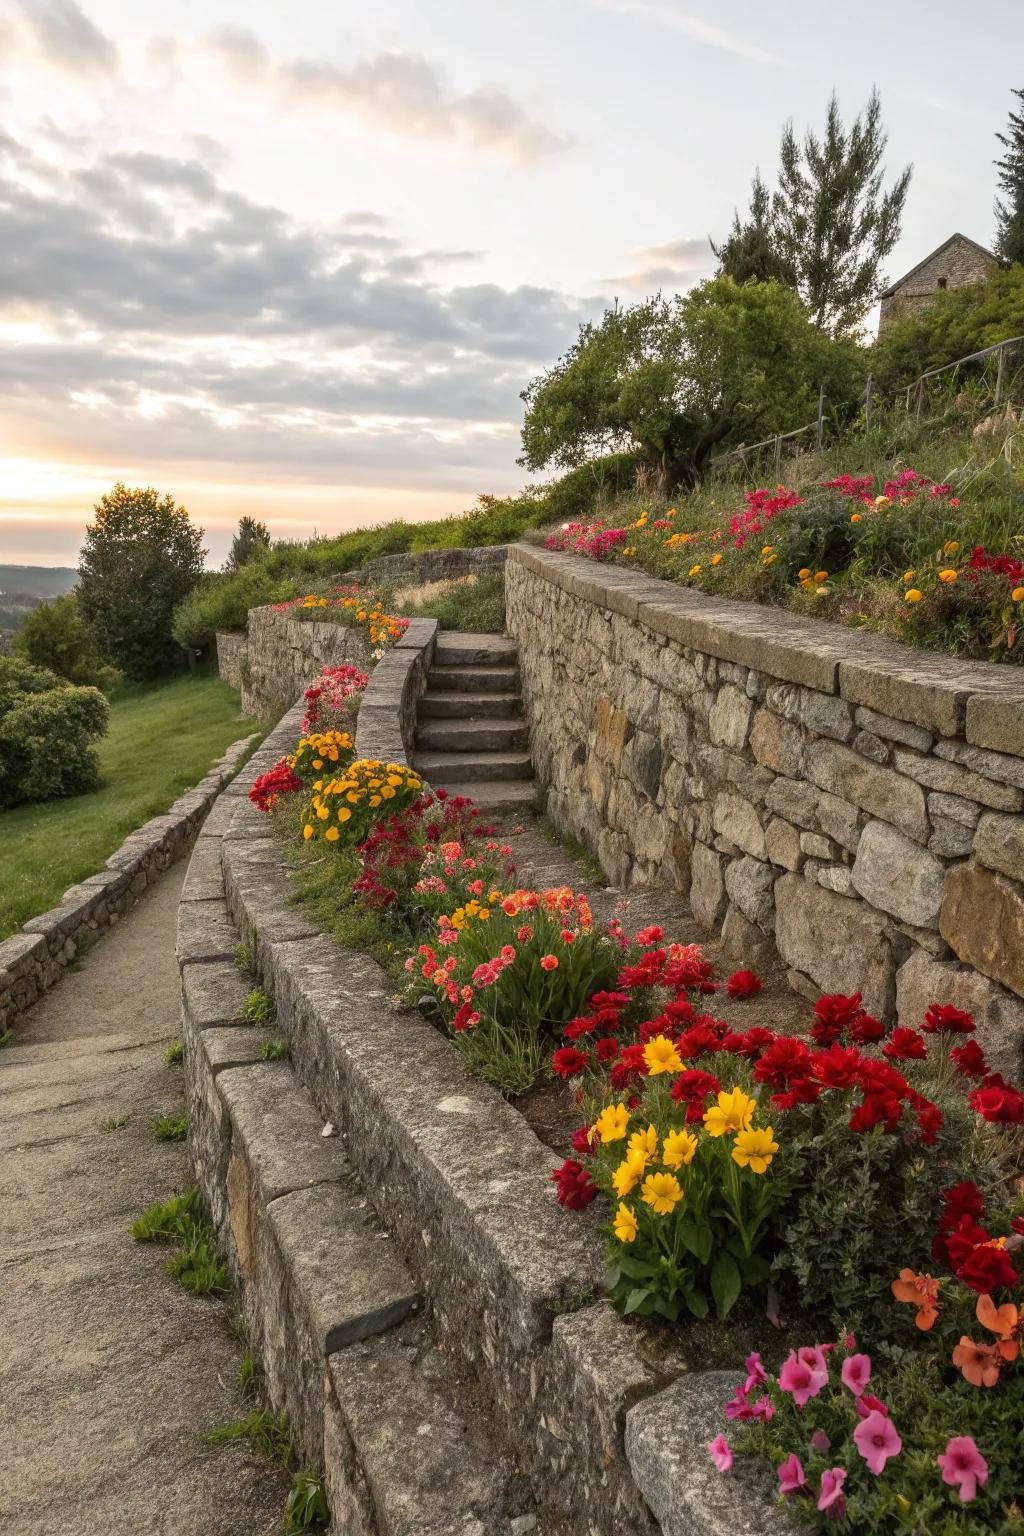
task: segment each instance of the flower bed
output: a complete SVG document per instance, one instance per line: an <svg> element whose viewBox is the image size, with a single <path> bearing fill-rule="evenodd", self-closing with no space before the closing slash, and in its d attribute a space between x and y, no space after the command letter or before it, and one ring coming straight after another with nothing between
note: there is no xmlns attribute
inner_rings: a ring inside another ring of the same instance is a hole
<svg viewBox="0 0 1024 1536"><path fill-rule="evenodd" d="M916 1027L887 1031L853 995L820 998L805 1038L727 1026L709 1010L720 983L699 947L667 943L661 930L595 924L587 895L570 889L528 890L516 883L512 846L492 834L468 802L430 794L402 764L350 758L351 746L335 740L336 764L311 737L287 763L298 784L274 791L273 818L301 860L299 828L310 826L322 901L336 902L438 1026L447 1029L474 1071L512 1092L547 1074L563 1080L580 1122L572 1156L552 1176L566 1212L600 1208L607 1244L606 1294L623 1315L675 1324L710 1314L761 1322L770 1369L753 1356L708 1453L727 1474L737 1449L768 1457L778 1465L780 1494L823 1522L842 1516L851 1530L999 1531L1013 1527L1013 1445L1024 1429L1018 1347L1021 1295L1018 1252L1024 1237L1018 1177L1024 1134L1024 1096L986 1063L967 1011L932 1005ZM744 967L724 983L733 1000L757 996L759 979ZM787 1351L778 1342L796 1327L825 1341ZM740 1424L743 1440L734 1447L724 1435L729 1420ZM341 817L354 793L360 814Z"/></svg>
<svg viewBox="0 0 1024 1536"><path fill-rule="evenodd" d="M271 606L273 612L294 619L333 623L359 630L367 637L373 658L378 659L405 633L409 623L407 618L393 616L385 611L382 597L375 589L355 583L333 587L325 592L312 592Z"/></svg>
<svg viewBox="0 0 1024 1536"><path fill-rule="evenodd" d="M746 492L742 507L686 506L644 511L616 526L601 522L572 524L547 537L547 548L634 566L706 592L783 605L864 628L883 630L915 643L994 660L1024 662L1024 534L1013 532L1012 518L984 525L947 483L936 483L911 468L887 479L845 474L800 492L783 486ZM1000 545L986 548L975 536L986 528Z"/></svg>

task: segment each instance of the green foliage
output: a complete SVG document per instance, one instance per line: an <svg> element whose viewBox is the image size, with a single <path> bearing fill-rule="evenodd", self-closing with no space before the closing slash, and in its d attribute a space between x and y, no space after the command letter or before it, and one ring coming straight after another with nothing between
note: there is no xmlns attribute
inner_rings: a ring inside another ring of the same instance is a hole
<svg viewBox="0 0 1024 1536"><path fill-rule="evenodd" d="M95 521L88 526L79 569L78 601L83 616L93 632L103 655L133 680L152 678L180 663L180 654L171 631L173 609L198 582L203 566L202 530L193 527L184 508L177 506L169 495L161 496L153 489L129 489L120 482L97 503Z"/></svg>
<svg viewBox="0 0 1024 1536"><path fill-rule="evenodd" d="M260 1053L261 1059L265 1061L272 1061L287 1060L290 1056L290 1044L286 1039L277 1038L264 1041L261 1046Z"/></svg>
<svg viewBox="0 0 1024 1536"><path fill-rule="evenodd" d="M255 1452L270 1461L287 1464L291 1455L291 1444L288 1418L285 1412L276 1413L265 1407L238 1420L215 1426L203 1437L211 1447L247 1442Z"/></svg>
<svg viewBox="0 0 1024 1536"><path fill-rule="evenodd" d="M506 623L504 572L498 569L447 583L443 591L419 603L401 602L402 616L436 618L443 629L483 633L503 633Z"/></svg>
<svg viewBox="0 0 1024 1536"><path fill-rule="evenodd" d="M24 802L46 800L82 793L98 784L99 768L94 742L106 732L110 713L106 699L97 689L70 685L54 673L15 658L0 656L0 808Z"/></svg>
<svg viewBox="0 0 1024 1536"><path fill-rule="evenodd" d="M150 1130L154 1139L161 1142L176 1141L181 1141L185 1139L187 1134L187 1115L183 1113L176 1115L161 1115L152 1118L150 1122Z"/></svg>
<svg viewBox="0 0 1024 1536"><path fill-rule="evenodd" d="M13 1039L14 1033L12 1028L7 1028L0 1033L0 1049L6 1047Z"/></svg>
<svg viewBox="0 0 1024 1536"><path fill-rule="evenodd" d="M1018 264L996 273L984 284L970 284L935 294L933 302L923 309L908 310L894 318L870 351L871 367L881 392L908 385L928 369L942 367L1009 338L1024 334L1024 266ZM954 378L936 384L936 389L962 391L975 381L986 380L986 395L991 398L997 364L994 360L963 365ZM1024 376L1024 346L1006 357L1003 399L1020 397L1019 385Z"/></svg>
<svg viewBox="0 0 1024 1536"><path fill-rule="evenodd" d="M328 1529L330 1513L321 1475L316 1470L305 1468L294 1473L291 1489L285 1507L282 1532L284 1536L300 1536L306 1532L322 1532Z"/></svg>
<svg viewBox="0 0 1024 1536"><path fill-rule="evenodd" d="M112 1117L102 1122L100 1128L104 1133L109 1134L114 1133L124 1128L129 1122L130 1117L127 1114L122 1116Z"/></svg>
<svg viewBox="0 0 1024 1536"><path fill-rule="evenodd" d="M176 1241L185 1237L189 1227L202 1220L202 1209L198 1189L194 1187L185 1192L151 1206L131 1225L130 1234L135 1241Z"/></svg>
<svg viewBox="0 0 1024 1536"><path fill-rule="evenodd" d="M249 947L245 942L241 942L235 946L234 959L236 969L242 973L252 972L252 955Z"/></svg>
<svg viewBox="0 0 1024 1536"><path fill-rule="evenodd" d="M206 573L174 611L172 626L173 638L185 649L201 650L208 646L216 632L245 629L248 609L290 599L299 594L296 579L290 575L274 575L266 559L255 556L238 570Z"/></svg>
<svg viewBox="0 0 1024 1536"><path fill-rule="evenodd" d="M255 987L248 995L242 1007L242 1018L245 1022L253 1024L264 1024L272 1021L275 1015L274 999L262 987Z"/></svg>
<svg viewBox="0 0 1024 1536"><path fill-rule="evenodd" d="M182 1042L176 1039L170 1042L166 1048L164 1058L166 1064L170 1067L174 1067L182 1064L183 1058L183 1049Z"/></svg>
<svg viewBox="0 0 1024 1536"><path fill-rule="evenodd" d="M711 246L719 260L719 274L728 276L738 283L776 281L792 289L797 286L796 273L792 266L780 253L772 221L771 196L758 171L753 180L749 213L744 221L736 211L729 235L722 246Z"/></svg>
<svg viewBox="0 0 1024 1536"><path fill-rule="evenodd" d="M233 540L226 568L235 571L239 570L270 548L271 540L269 531L265 524L258 520L248 516L244 516L240 519L238 529Z"/></svg>
<svg viewBox="0 0 1024 1536"><path fill-rule="evenodd" d="M573 469L597 453L627 449L660 475L667 489L698 477L714 447L780 430L813 415L821 386L835 405L853 401L861 386L863 360L853 343L835 343L815 327L797 296L775 282L738 285L725 275L700 285L687 295L668 300L659 297L629 308L607 310L601 325L584 325L575 344L551 370L535 379L524 393L523 463L534 470L552 464Z"/></svg>
<svg viewBox="0 0 1024 1536"><path fill-rule="evenodd" d="M15 647L16 652L34 665L47 668L69 682L80 685L101 687L108 691L118 680L116 671L102 662L93 635L82 616L75 594L70 593L37 605L26 617L18 635Z"/></svg>
<svg viewBox="0 0 1024 1536"><path fill-rule="evenodd" d="M177 1251L167 1260L166 1270L189 1292L196 1295L224 1295L230 1291L230 1276L226 1265L220 1260L213 1228L206 1216L198 1189L194 1188L150 1207L131 1225L130 1234L136 1241L174 1243Z"/></svg>
<svg viewBox="0 0 1024 1536"><path fill-rule="evenodd" d="M250 1349L246 1348L239 1366L237 1377L237 1383L240 1394L245 1400L258 1398L262 1390L263 1374L262 1369Z"/></svg>
<svg viewBox="0 0 1024 1536"><path fill-rule="evenodd" d="M1007 262L1024 263L1024 111L1011 112L1006 133L998 133L997 138L1006 153L996 162L999 172L998 183L1003 196L996 201L997 231L996 251ZM1024 89L1015 89L1012 93L1024 108Z"/></svg>

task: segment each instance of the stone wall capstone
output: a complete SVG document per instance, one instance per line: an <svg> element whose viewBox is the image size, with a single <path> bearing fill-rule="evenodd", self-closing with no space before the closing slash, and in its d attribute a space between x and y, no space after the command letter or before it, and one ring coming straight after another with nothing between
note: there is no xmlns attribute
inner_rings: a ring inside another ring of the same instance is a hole
<svg viewBox="0 0 1024 1536"><path fill-rule="evenodd" d="M554 822L592 848L612 882L623 887L666 883L687 895L698 923L721 934L729 955L758 965L778 955L801 992L861 992L870 1012L916 1026L930 1001L955 1002L975 1013L979 1041L996 1067L1017 1077L1024 1060L1024 678L1017 669L938 656L779 610L722 600L594 562L518 544L506 564L508 628L517 640L534 763Z"/></svg>

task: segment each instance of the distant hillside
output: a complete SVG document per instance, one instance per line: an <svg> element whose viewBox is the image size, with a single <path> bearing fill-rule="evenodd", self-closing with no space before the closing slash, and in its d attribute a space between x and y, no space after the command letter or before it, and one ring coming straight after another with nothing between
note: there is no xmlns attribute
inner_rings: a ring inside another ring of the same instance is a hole
<svg viewBox="0 0 1024 1536"><path fill-rule="evenodd" d="M65 567L47 567L0 564L0 631L18 629L26 616L39 602L62 595L70 591L77 581L77 569Z"/></svg>

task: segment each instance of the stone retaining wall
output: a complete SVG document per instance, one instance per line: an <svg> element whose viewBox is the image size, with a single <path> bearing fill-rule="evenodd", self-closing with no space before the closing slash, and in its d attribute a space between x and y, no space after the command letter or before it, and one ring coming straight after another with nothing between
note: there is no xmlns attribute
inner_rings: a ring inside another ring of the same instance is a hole
<svg viewBox="0 0 1024 1536"><path fill-rule="evenodd" d="M240 691L242 690L247 657L247 639L245 631L231 631L216 633L216 646L218 673L221 679Z"/></svg>
<svg viewBox="0 0 1024 1536"><path fill-rule="evenodd" d="M670 884L687 895L696 918L708 932L721 927L728 953L756 965L780 955L795 987L810 993L860 990L870 1011L916 1026L931 999L954 1002L976 1014L979 1041L1003 1070L1020 1075L1024 1034L1024 676L1015 668L957 661L777 610L719 599L579 558L517 544L505 568L509 630L516 637L534 761L553 819L592 849L615 885Z"/></svg>
<svg viewBox="0 0 1024 1536"><path fill-rule="evenodd" d="M292 746L303 714L297 704L222 798L197 844L178 918L190 1145L196 1172L235 1275L274 1406L287 1408L303 1439L306 1458L323 1462L337 1533L447 1532L472 1459L467 1441L452 1441L452 1466L418 1483L419 1434L412 1434L385 1470L385 1481L412 1477L410 1523L391 1525L371 1460L389 1440L379 1387L386 1380L398 1402L413 1386L393 1378L394 1343L422 1307L441 1357L468 1382L460 1404L485 1403L472 1421L500 1461L526 1472L544 1531L551 1520L562 1536L773 1536L790 1528L771 1506L771 1476L748 1462L720 1482L708 1477L707 1443L733 1380L693 1371L677 1348L593 1300L602 1270L602 1241L592 1221L559 1209L549 1175L556 1158L495 1089L470 1075L452 1043L394 997L394 985L373 961L326 938L291 907L282 853L264 817L245 798L249 782ZM414 703L434 636L424 628L384 658L363 700L357 745L402 762ZM275 1030L289 1039L292 1068L261 1062L254 1032L239 1027L247 987L234 964L239 936L277 1008ZM464 1529L501 1533L535 1528L526 1520L470 1522ZM383 1248L375 1271L364 1236L369 1229ZM365 1404L369 1377L378 1384L369 1432ZM434 1410L422 1409L430 1437L436 1433Z"/></svg>
<svg viewBox="0 0 1024 1536"><path fill-rule="evenodd" d="M19 932L0 942L0 1034L12 1026L56 982L83 947L116 924L141 894L188 846L217 795L233 775L238 762L253 739L249 737L233 744L200 783L177 799L165 815L155 817L132 833L106 862L104 870L89 877L65 892L58 906L28 921Z"/></svg>
<svg viewBox="0 0 1024 1536"><path fill-rule="evenodd" d="M369 671L372 663L369 641L363 630L334 623L294 619L270 606L249 610L244 660L241 664L242 688L242 706L246 713L262 718L278 718L310 685L323 667L348 663Z"/></svg>
<svg viewBox="0 0 1024 1536"><path fill-rule="evenodd" d="M442 548L413 553L399 553L379 557L368 562L358 573L358 579L373 582L403 583L409 585L418 585L501 569L505 564L510 545L458 548Z"/></svg>

